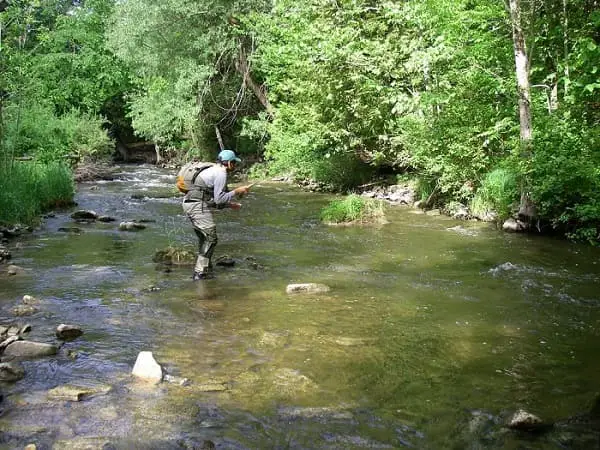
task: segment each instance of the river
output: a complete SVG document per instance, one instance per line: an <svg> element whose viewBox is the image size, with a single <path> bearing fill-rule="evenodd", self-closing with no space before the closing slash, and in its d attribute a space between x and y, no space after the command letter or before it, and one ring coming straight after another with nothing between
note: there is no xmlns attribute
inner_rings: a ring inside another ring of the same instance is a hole
<svg viewBox="0 0 600 450"><path fill-rule="evenodd" d="M504 234L490 225L428 216L404 207L388 208L386 225L329 227L318 222L319 211L333 196L305 192L284 183L257 184L239 211L218 211L219 242L215 256L227 255L237 261L234 268L217 267L217 279L192 283L190 267L161 268L151 260L155 252L175 244L194 250L197 241L173 191L174 173L150 166L123 166L116 181L80 184L76 198L77 207L116 217L117 223L74 224L67 210L47 219L41 229L19 240L12 262L26 269L25 274L0 278L0 323L31 323L28 339L52 343L55 327L61 323L78 324L85 335L64 345L57 356L23 362L26 378L0 387L5 399L0 405L0 448L20 448L32 442L40 448L210 448L210 440L218 449L289 448L297 449L428 448L587 448L599 438L589 430L584 439L568 429L532 436L507 430L502 424L519 407L554 423L589 409L599 388L600 250L546 237ZM139 351L150 351L169 374L190 379L186 386L166 382L150 387L134 381L130 374ZM66 384L110 389L81 402L48 401L48 390ZM332 287L329 293L315 295L285 294L287 283L320 282ZM15 319L10 312L26 293L40 299L39 312ZM117 231L119 220L148 220L146 229L136 232ZM59 227L81 227L81 233L61 233Z"/></svg>

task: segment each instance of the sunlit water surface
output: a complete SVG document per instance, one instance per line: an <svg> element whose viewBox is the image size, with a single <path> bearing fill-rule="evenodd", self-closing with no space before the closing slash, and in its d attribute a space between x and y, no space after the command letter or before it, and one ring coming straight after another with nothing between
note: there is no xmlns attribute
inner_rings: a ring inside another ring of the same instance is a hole
<svg viewBox="0 0 600 450"><path fill-rule="evenodd" d="M118 218L116 223L74 224L67 211L47 220L41 230L20 240L18 249L13 249L13 263L26 268L25 275L0 279L0 323L31 323L30 339L51 343L58 323L79 324L86 334L62 347L57 357L24 362L27 377L16 383L0 385L5 400L0 405L0 448L19 448L30 442L44 448L197 448L209 439L222 449L269 448L568 448L584 445L559 432L533 437L507 431L502 425L510 413L522 407L552 422L587 411L599 387L600 251L552 239L502 234L490 225L422 215L400 206L387 210L388 224L373 226L327 227L317 217L332 196L303 192L286 184L260 183L244 201L242 210L218 212L219 242L215 256L227 255L238 262L234 268L217 268L217 280L191 282L191 267L174 267L169 273L151 261L155 252L173 244L195 249L196 239L173 191L174 173L151 167L124 166L119 180L79 185L78 207ZM168 373L190 379L189 386L165 383L154 387L142 386L129 375L139 351L151 351ZM111 387L110 392L80 402L48 401L47 390L63 384ZM331 286L330 293L315 295L285 295L287 283L316 282ZM25 293L40 298L39 313L16 320L10 312ZM135 233L117 231L118 221L150 219L146 229ZM80 235L57 232L66 225L82 228Z"/></svg>

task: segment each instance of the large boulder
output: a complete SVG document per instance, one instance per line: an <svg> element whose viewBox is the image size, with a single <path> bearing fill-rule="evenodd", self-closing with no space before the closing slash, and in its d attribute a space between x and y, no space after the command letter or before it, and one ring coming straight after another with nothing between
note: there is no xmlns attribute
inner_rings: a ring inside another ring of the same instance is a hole
<svg viewBox="0 0 600 450"><path fill-rule="evenodd" d="M527 231L529 227L527 223L521 221L513 218L508 218L503 224L502 229L507 232L520 232Z"/></svg>
<svg viewBox="0 0 600 450"><path fill-rule="evenodd" d="M58 351L58 347L55 345L30 341L19 340L10 344L6 347L2 356L3 360L22 359L32 359L42 357L55 355Z"/></svg>

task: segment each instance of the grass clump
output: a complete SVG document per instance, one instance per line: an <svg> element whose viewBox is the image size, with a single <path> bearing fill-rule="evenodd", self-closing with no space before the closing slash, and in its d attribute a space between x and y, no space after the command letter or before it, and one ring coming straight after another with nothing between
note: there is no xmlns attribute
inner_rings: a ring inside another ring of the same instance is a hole
<svg viewBox="0 0 600 450"><path fill-rule="evenodd" d="M351 194L343 199L333 200L329 205L322 209L320 217L323 222L332 224L351 223L367 223L376 222L383 219L384 215L384 203L381 201L362 197L355 194Z"/></svg>
<svg viewBox="0 0 600 450"><path fill-rule="evenodd" d="M513 172L502 168L498 168L487 174L472 200L471 205L471 211L477 216L483 216L492 211L497 213L499 219L504 219L509 217L512 213L518 199L518 190L516 178Z"/></svg>
<svg viewBox="0 0 600 450"><path fill-rule="evenodd" d="M174 246L170 246L163 250L158 250L153 257L153 262L165 264L170 265L189 265L194 263L196 259L196 254L193 252L181 247Z"/></svg>
<svg viewBox="0 0 600 450"><path fill-rule="evenodd" d="M10 225L19 223L30 225L36 223L42 213L54 208L72 205L75 189L71 170L63 164L55 162L46 164L33 162L16 162L11 164L0 165L0 224Z"/></svg>

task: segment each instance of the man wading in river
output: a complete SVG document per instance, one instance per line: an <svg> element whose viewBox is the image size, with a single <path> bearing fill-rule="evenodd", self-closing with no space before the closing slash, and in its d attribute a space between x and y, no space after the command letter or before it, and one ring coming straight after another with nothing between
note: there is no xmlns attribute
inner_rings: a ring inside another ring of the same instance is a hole
<svg viewBox="0 0 600 450"><path fill-rule="evenodd" d="M219 153L216 164L201 169L194 176L191 188L184 197L182 205L185 213L191 221L195 232L199 240L199 254L195 265L193 277L194 281L213 277L211 271L212 267L211 260L217 241L217 234L212 209L222 209L227 207L238 210L242 205L231 200L236 196L241 196L248 193L250 186L239 187L231 191L227 191L227 174L235 169L236 163L241 161L232 150L224 150Z"/></svg>

